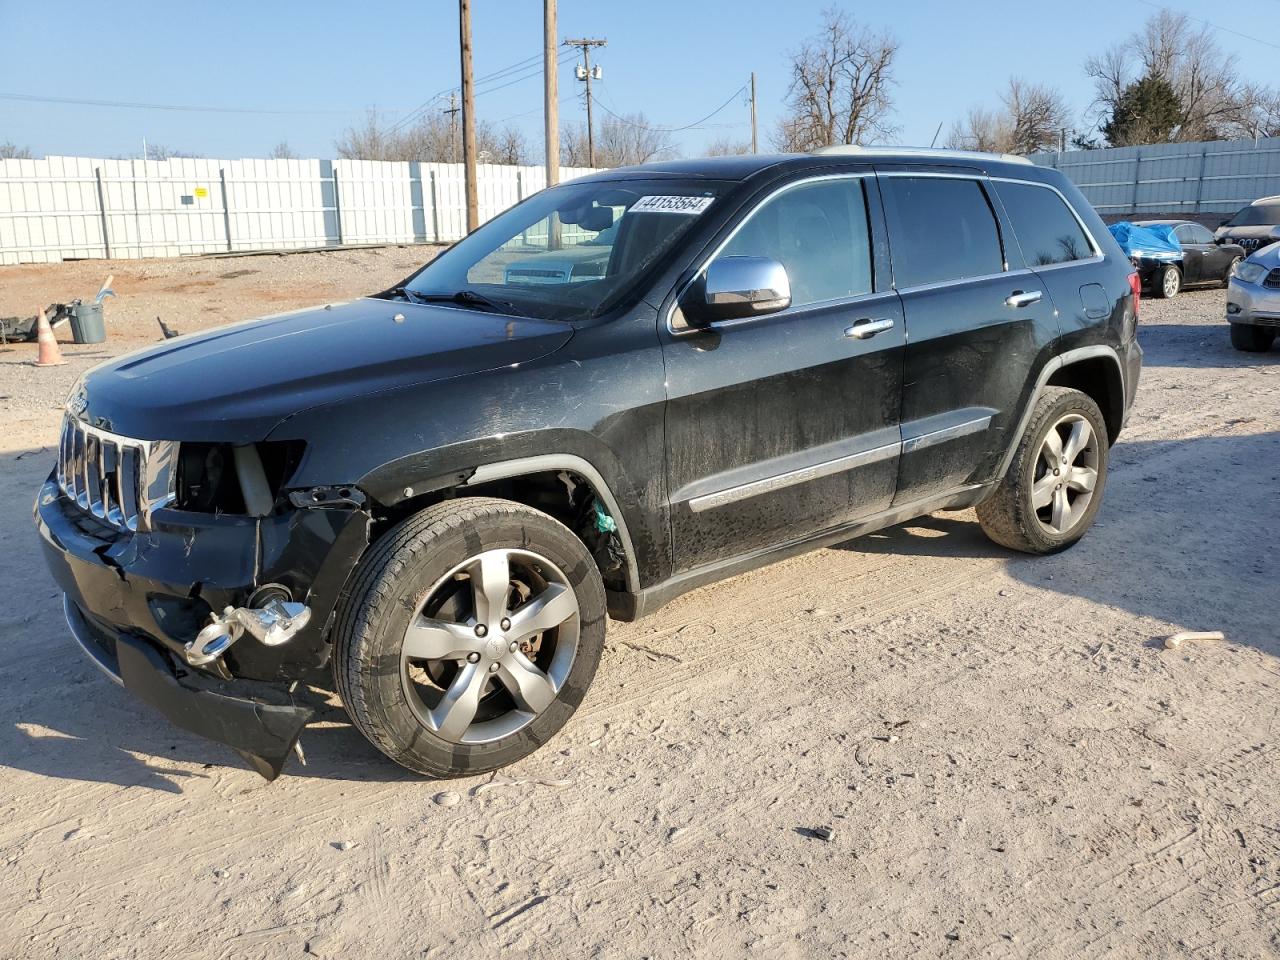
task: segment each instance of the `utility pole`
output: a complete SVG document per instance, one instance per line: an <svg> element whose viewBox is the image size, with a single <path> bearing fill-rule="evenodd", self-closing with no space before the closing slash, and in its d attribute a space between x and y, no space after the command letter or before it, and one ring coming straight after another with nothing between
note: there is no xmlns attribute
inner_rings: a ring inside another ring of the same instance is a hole
<svg viewBox="0 0 1280 960"><path fill-rule="evenodd" d="M457 125L457 115L459 111L457 94L450 92L450 107L443 111L450 116L450 140L449 142L451 162L456 163L458 162L456 127Z"/></svg>
<svg viewBox="0 0 1280 960"><path fill-rule="evenodd" d="M459 0L460 32L463 146L464 171L468 234L479 226L478 214L475 125L470 6L470 0Z"/></svg>
<svg viewBox="0 0 1280 960"><path fill-rule="evenodd" d="M559 154L557 48L557 0L544 0L544 106L546 181L548 187L557 184L559 171Z"/></svg>
<svg viewBox="0 0 1280 960"><path fill-rule="evenodd" d="M757 120L756 72L752 71L750 81L750 108L751 130L751 146L753 155L758 153Z"/></svg>
<svg viewBox="0 0 1280 960"><path fill-rule="evenodd" d="M588 154L588 166L594 167L595 163L591 84L593 75L589 59L589 50L593 47L603 47L607 45L607 39L567 39L563 42L568 46L582 47L583 64L578 73L578 79L586 83L585 92L587 120ZM602 75L597 65L594 79L601 79Z"/></svg>

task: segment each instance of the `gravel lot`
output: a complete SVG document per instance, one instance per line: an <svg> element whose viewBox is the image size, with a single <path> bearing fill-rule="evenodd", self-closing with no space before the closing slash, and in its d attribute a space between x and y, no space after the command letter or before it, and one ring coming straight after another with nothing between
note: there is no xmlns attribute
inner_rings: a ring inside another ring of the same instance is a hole
<svg viewBox="0 0 1280 960"><path fill-rule="evenodd" d="M72 362L50 371L31 368L32 344L0 351L0 577L0 882L0 957L491 957L502 951L549 957L1233 957L1280 956L1280 659L1276 614L1280 532L1280 348L1260 357L1230 350L1219 289L1143 303L1140 335L1148 356L1137 408L1118 447L1099 524L1077 548L1052 558L1015 557L984 540L971 512L942 514L774 566L686 596L646 622L612 626L603 664L584 707L551 746L493 777L434 784L411 777L370 748L336 710L303 738L309 762L268 786L224 748L181 734L101 677L69 640L30 525L30 500L51 463L60 403L75 376L93 362L156 339L155 314L182 331L379 289L406 275L428 251L393 249L289 256L26 267L0 269L0 316L96 290L106 272L116 273L107 346L65 348ZM1159 640L1180 629L1224 630L1228 641L1165 650Z"/></svg>

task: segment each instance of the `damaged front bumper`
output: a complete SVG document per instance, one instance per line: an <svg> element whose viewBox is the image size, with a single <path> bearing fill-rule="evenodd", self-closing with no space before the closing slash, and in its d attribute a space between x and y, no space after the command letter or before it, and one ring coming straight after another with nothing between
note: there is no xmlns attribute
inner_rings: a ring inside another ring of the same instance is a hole
<svg viewBox="0 0 1280 960"><path fill-rule="evenodd" d="M64 610L71 633L87 655L107 675L183 730L230 746L268 781L277 778L314 710L291 702L287 695L256 682L254 691L243 689L253 682L221 681L182 670L175 663L170 655L145 639L126 633L115 633L100 623L92 622L69 596L64 595Z"/></svg>
<svg viewBox="0 0 1280 960"><path fill-rule="evenodd" d="M64 595L68 624L82 647L104 671L183 729L231 746L268 779L277 776L312 710L294 703L287 689L296 681L328 685L328 625L347 578L368 541L369 514L354 503L310 509L283 509L263 518L199 515L168 509L156 511L149 530L123 534L84 512L50 479L37 496L35 517L47 565ZM270 607L253 599L267 588L290 602L276 601L281 613L306 609L309 616L274 620L291 628L282 643L280 631L235 617L245 634L199 670L191 652L202 632L207 645L211 627L227 624L227 608Z"/></svg>

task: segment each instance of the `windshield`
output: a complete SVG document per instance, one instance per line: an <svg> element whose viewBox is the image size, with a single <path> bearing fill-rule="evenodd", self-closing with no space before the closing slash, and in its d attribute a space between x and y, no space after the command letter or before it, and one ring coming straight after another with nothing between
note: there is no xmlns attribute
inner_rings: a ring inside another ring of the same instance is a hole
<svg viewBox="0 0 1280 960"><path fill-rule="evenodd" d="M731 185L716 181L652 179L570 183L548 189L493 219L421 270L400 291L407 300L453 302L473 308L552 319L586 319L604 311L659 261Z"/></svg>
<svg viewBox="0 0 1280 960"><path fill-rule="evenodd" d="M1280 203L1259 203L1244 207L1228 221L1227 226L1252 226L1280 224Z"/></svg>

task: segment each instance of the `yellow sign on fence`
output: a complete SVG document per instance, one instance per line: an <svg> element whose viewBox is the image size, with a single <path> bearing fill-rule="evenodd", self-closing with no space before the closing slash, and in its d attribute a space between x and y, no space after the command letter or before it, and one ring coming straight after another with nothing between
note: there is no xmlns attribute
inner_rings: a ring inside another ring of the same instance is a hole
<svg viewBox="0 0 1280 960"><path fill-rule="evenodd" d="M195 187L193 192L195 197L204 199L208 197L208 188L201 186Z"/></svg>

